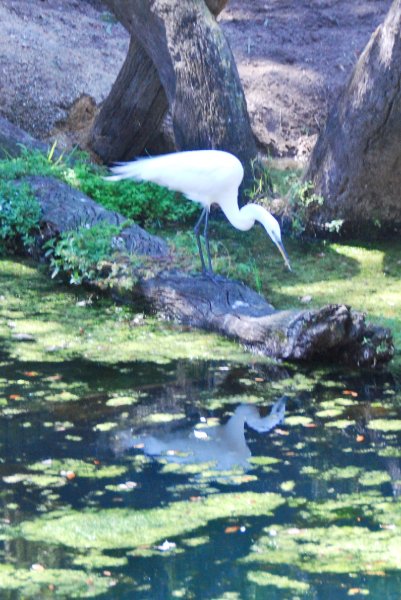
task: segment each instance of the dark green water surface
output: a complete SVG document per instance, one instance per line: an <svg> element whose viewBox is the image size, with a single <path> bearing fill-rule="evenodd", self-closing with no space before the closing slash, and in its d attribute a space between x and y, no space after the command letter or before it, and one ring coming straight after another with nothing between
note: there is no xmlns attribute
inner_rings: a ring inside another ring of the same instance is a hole
<svg viewBox="0 0 401 600"><path fill-rule="evenodd" d="M308 372L290 367L234 366L219 362L183 361L161 365L140 362L108 366L83 361L35 363L19 363L4 355L0 357L0 597L6 600L20 598L69 598L152 599L187 598L222 599L345 599L349 597L394 600L401 599L401 472L400 468L401 396L399 381L390 373L357 373L315 368Z"/></svg>

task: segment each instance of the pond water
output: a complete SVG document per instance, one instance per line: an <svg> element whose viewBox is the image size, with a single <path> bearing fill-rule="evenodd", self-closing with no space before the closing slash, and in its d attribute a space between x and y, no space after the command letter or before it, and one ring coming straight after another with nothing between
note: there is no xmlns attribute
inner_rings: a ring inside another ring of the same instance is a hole
<svg viewBox="0 0 401 600"><path fill-rule="evenodd" d="M228 599L336 599L367 596L373 600L399 600L401 587L401 446L401 384L390 372L365 374L317 368L307 372L287 366L237 366L217 361L178 361L162 365L140 362L109 366L81 360L39 363L18 362L2 355L0 362L0 598L61 598L159 599L176 598Z"/></svg>

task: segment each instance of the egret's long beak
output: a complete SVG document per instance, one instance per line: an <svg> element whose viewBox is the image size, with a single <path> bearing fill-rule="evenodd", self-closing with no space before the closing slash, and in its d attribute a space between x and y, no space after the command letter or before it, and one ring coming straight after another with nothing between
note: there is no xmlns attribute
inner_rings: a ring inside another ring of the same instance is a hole
<svg viewBox="0 0 401 600"><path fill-rule="evenodd" d="M276 243L277 247L280 252L289 271L292 271L289 259L283 244L281 241L277 241Z"/></svg>

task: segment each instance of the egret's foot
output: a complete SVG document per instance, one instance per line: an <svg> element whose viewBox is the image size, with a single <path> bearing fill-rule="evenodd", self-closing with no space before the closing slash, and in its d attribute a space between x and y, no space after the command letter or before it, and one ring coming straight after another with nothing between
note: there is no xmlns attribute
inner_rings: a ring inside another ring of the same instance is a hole
<svg viewBox="0 0 401 600"><path fill-rule="evenodd" d="M203 275L206 279L207 278L214 283L218 283L227 280L224 276L216 274L213 270L205 269L203 270L202 271L202 277Z"/></svg>

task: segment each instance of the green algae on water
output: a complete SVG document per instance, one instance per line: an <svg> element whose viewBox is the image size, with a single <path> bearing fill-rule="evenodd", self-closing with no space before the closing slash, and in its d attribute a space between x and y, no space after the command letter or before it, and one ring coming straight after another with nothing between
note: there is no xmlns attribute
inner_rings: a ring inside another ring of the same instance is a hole
<svg viewBox="0 0 401 600"><path fill-rule="evenodd" d="M48 514L34 520L22 522L15 530L15 534L28 540L56 545L60 544L78 549L128 549L143 545L153 545L157 543L203 527L211 520L236 516L256 516L273 514L276 508L285 502L279 494L243 492L245 493L219 494L206 497L199 502L174 502L163 508L140 510L122 508L76 511L64 511Z"/></svg>
<svg viewBox="0 0 401 600"><path fill-rule="evenodd" d="M107 592L111 582L109 578L93 573L89 574L87 570L75 569L60 569L46 568L42 565L34 566L30 569L16 568L8 564L0 564L0 589L17 591L21 598L27 598L38 599L47 596L53 587L57 595L66 598L94 598Z"/></svg>
<svg viewBox="0 0 401 600"><path fill-rule="evenodd" d="M195 360L212 360L218 355L220 359L232 362L247 363L250 356L239 345L220 336L196 330L189 332L178 326L151 318L145 318L139 327L131 328L130 323L132 315L129 310L115 305L110 301L95 299L93 294L79 287L73 288L59 285L52 281L48 273L28 263L0 259L0 287L2 295L0 310L4 320L0 319L0 333L13 358L22 361L62 362L79 356L88 360L104 363L151 360L155 363L167 364L172 360L182 359ZM29 343L19 342L12 337L16 334L25 334L32 337ZM262 357L254 357L254 362L266 363L272 361ZM13 322L12 329L6 324Z"/></svg>
<svg viewBox="0 0 401 600"><path fill-rule="evenodd" d="M346 574L350 573L371 572L379 569L384 571L401 570L401 542L397 532L388 530L372 531L365 527L340 526L332 525L328 527L307 527L302 529L286 528L282 526L274 526L275 537L269 536L269 530L256 542L250 555L241 561L248 564L269 565L289 564L305 573L337 573Z"/></svg>

